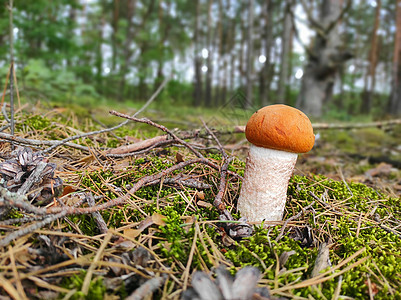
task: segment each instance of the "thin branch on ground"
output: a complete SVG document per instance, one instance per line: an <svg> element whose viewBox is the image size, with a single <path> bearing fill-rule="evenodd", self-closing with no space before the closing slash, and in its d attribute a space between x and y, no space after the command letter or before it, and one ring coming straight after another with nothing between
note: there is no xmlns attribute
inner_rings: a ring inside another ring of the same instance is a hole
<svg viewBox="0 0 401 300"><path fill-rule="evenodd" d="M180 138L173 132L164 126L156 123L146 118L140 118L132 117L128 115L114 111L110 111L110 114L131 120L137 122L147 124L165 132L169 135L171 136L175 143L179 143L187 148L196 156L203 159L205 161L203 162L208 161L208 165L213 168L220 171L220 167L216 164L208 160L197 150L191 144ZM242 177L241 176L234 172L230 171L228 171L229 174L234 176L238 178L238 177Z"/></svg>
<svg viewBox="0 0 401 300"><path fill-rule="evenodd" d="M13 207L18 208L26 212L33 213L36 215L49 216L45 218L40 222L14 232L0 240L0 245L6 245L14 239L27 234L47 224L56 219L71 215L90 214L116 206L124 204L135 193L141 188L166 176L177 170L179 170L187 166L197 163L205 164L211 167L215 164L205 158L196 158L179 163L156 174L143 177L136 182L127 194L111 200L105 203L83 208L66 206L46 208L37 207L29 203L26 196L16 193L11 192L4 188L0 187L0 206Z"/></svg>
<svg viewBox="0 0 401 300"><path fill-rule="evenodd" d="M130 120L140 123L148 124L149 125L155 127L171 136L175 141L176 142L186 146L190 151L194 153L197 157L202 158L204 157L200 152L195 149L187 142L180 138L174 133L170 130L164 126L156 123L146 118L138 118L114 111L110 111L109 113L116 116Z"/></svg>
<svg viewBox="0 0 401 300"><path fill-rule="evenodd" d="M130 121L128 120L125 121L113 127L96 131L94 131L78 135L72 136L62 140L58 141L55 143L50 147L44 150L43 153L47 153L52 151L56 148L62 145L67 145L70 141L90 136L105 133L116 130L117 129L125 125ZM171 78L167 77L162 83L156 91L151 97L144 105L143 107L136 112L133 116L134 117L136 116L144 110L158 95Z"/></svg>
<svg viewBox="0 0 401 300"><path fill-rule="evenodd" d="M103 218L101 214L97 211L92 213L92 217L93 217L101 233L106 233L108 232L108 228L106 223ZM92 207L96 205L95 200L92 194L90 193L85 193L85 198L89 206Z"/></svg>
<svg viewBox="0 0 401 300"><path fill-rule="evenodd" d="M67 211L63 211L53 215L49 215L42 220L42 221L34 223L33 224L26 227L13 232L9 234L2 239L0 241L0 247L4 247L6 246L12 241L20 237L31 233L58 219L65 217L67 215Z"/></svg>
<svg viewBox="0 0 401 300"><path fill-rule="evenodd" d="M10 142L22 145L36 146L60 146L59 143L61 141L55 140L41 140L29 139L16 136L11 136L13 135L1 132L0 133L0 139L2 139L10 141ZM89 148L78 144L72 143L64 143L63 145L80 150L86 151L89 152L90 150Z"/></svg>

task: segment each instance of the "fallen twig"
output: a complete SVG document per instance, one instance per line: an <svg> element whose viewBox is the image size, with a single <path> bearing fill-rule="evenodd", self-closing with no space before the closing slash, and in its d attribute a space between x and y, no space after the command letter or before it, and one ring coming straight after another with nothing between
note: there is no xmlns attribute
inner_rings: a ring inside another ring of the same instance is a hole
<svg viewBox="0 0 401 300"><path fill-rule="evenodd" d="M8 245L13 240L30 233L56 220L64 217L67 215L67 211L62 211L58 213L53 215L49 215L42 220L42 221L34 223L33 224L26 227L13 232L9 234L2 239L0 241L0 247L4 247Z"/></svg>
<svg viewBox="0 0 401 300"><path fill-rule="evenodd" d="M100 233L106 233L108 232L108 228L106 223L103 218L101 214L97 211L98 212L93 212L92 215L99 229ZM93 195L90 193L85 193L85 198L89 206L92 207L96 205Z"/></svg>
<svg viewBox="0 0 401 300"><path fill-rule="evenodd" d="M125 154L145 149L153 146L157 144L162 144L168 141L168 135L161 135L163 136L158 136L153 138L137 142L137 143L126 145L111 149L107 152L110 154Z"/></svg>
<svg viewBox="0 0 401 300"><path fill-rule="evenodd" d="M69 137L60 141L58 141L52 145L52 146L42 152L45 153L53 151L56 148L62 145L69 145L69 143L67 142L74 140L94 135L108 132L113 131L125 125L130 121L128 120L125 121L113 127L91 132L86 133ZM170 77L167 77L151 97L145 104L142 108L137 111L133 116L135 117L136 116L144 110L157 96L168 82L170 79Z"/></svg>
<svg viewBox="0 0 401 300"><path fill-rule="evenodd" d="M6 133L0 132L0 139L8 140L8 141L23 145L38 146L56 146L56 147L60 146L60 141L54 140L38 140L30 139L14 136L11 135ZM85 151L89 151L89 148L84 146L73 143L69 143L65 142L67 143L63 143L63 145ZM44 153L49 151L47 151L45 149Z"/></svg>
<svg viewBox="0 0 401 300"><path fill-rule="evenodd" d="M354 123L348 124L350 123L343 124L337 123L339 124L333 123L318 123L312 124L313 129L317 130L332 129L355 129L359 128L380 127L378 128L393 126L399 124L401 124L401 119L392 119L394 120L379 121L375 122L359 123ZM235 126L233 132L236 133L244 133L245 131L245 127L247 126Z"/></svg>

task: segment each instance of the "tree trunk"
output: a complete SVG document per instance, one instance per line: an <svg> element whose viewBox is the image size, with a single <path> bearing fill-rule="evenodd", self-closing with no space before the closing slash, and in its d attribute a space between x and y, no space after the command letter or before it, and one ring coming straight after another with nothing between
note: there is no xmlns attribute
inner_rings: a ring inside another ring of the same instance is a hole
<svg viewBox="0 0 401 300"><path fill-rule="evenodd" d="M388 113L391 115L401 115L401 0L397 0L396 13L396 29L394 46L393 65L393 70L392 89L388 109Z"/></svg>
<svg viewBox="0 0 401 300"><path fill-rule="evenodd" d="M223 5L222 0L218 0L218 7L219 15L217 23L216 42L216 50L217 48L215 60L217 62L216 78L217 85L215 88L213 104L216 107L218 107L220 102L223 87L224 83L223 73L224 67L224 63L225 59L223 55L223 24L224 20L223 9Z"/></svg>
<svg viewBox="0 0 401 300"><path fill-rule="evenodd" d="M200 106L202 101L202 80L201 65L202 63L200 55L201 50L200 43L200 0L195 0L195 5L196 9L195 16L195 20L194 43L194 68L195 72L194 81L194 89L193 102L194 106Z"/></svg>
<svg viewBox="0 0 401 300"><path fill-rule="evenodd" d="M128 72L129 67L132 54L132 50L130 48L133 39L134 33L133 22L133 18L136 5L136 0L130 0L132 1L127 1L126 14L127 21L126 38L123 49L123 53L124 61L120 67L120 85L118 95L118 100L121 101L123 100L125 92L126 76Z"/></svg>
<svg viewBox="0 0 401 300"><path fill-rule="evenodd" d="M372 99L374 94L376 74L376 69L378 57L378 36L377 32L380 25L380 20L381 0L376 0L377 5L375 15L375 22L372 34L371 45L369 56L369 66L368 71L365 77L364 91L363 95L362 104L360 111L362 113L366 113L366 114L370 113L372 105Z"/></svg>
<svg viewBox="0 0 401 300"><path fill-rule="evenodd" d="M291 5L292 0L287 0L285 6L284 18L283 25L283 29L281 43L282 49L281 47L280 69L278 87L277 98L276 103L287 103L286 96L286 92L288 84L290 56L290 52L292 24L292 18L290 13Z"/></svg>
<svg viewBox="0 0 401 300"><path fill-rule="evenodd" d="M236 28L237 24L235 16L234 18L229 17L228 26L228 31L227 46L226 55L228 55L227 60L227 74L226 78L227 82L227 90L231 93L229 97L231 97L234 90L234 86L235 64L236 58L234 49L236 44ZM229 8L229 4L231 7L231 0L229 0L227 6L227 12Z"/></svg>
<svg viewBox="0 0 401 300"><path fill-rule="evenodd" d="M158 15L159 33L160 37L159 44L159 55L157 59L157 63L158 65L157 70L156 79L154 83L154 91L160 86L164 79L163 69L164 67L164 63L166 59L164 54L165 50L165 44L169 36L170 31L171 27L171 23L169 22L168 18L164 18L163 9L163 0L159 0ZM164 3L166 7L165 8L166 15L168 15L170 11L170 2L168 1Z"/></svg>
<svg viewBox="0 0 401 300"><path fill-rule="evenodd" d="M212 56L213 51L212 46L213 27L211 23L211 10L213 2L213 0L209 0L208 5L207 29L207 41L208 53L207 62L206 83L205 96L205 100L204 102L206 107L210 107L211 106L212 98L212 77L213 73L212 58L213 54Z"/></svg>
<svg viewBox="0 0 401 300"><path fill-rule="evenodd" d="M237 15L240 19L240 24L241 36L239 54L239 60L238 69L240 77L240 83L241 89L244 85L245 87L246 82L242 79L245 75L245 70L244 61L245 53L246 35L246 31L244 18L242 15L242 9L243 11L245 6L242 2L240 5L241 8L241 12Z"/></svg>
<svg viewBox="0 0 401 300"><path fill-rule="evenodd" d="M96 46L96 56L95 60L96 72L96 84L99 89L103 90L102 80L103 60L102 46L103 38L103 29L105 24L105 20L103 16L98 24L97 23L98 29L98 43Z"/></svg>
<svg viewBox="0 0 401 300"><path fill-rule="evenodd" d="M341 1L337 0L323 0L321 7L319 21L312 19L310 11L306 10L311 23L314 24L317 32L313 48L308 54L308 62L304 70L304 75L302 79L301 88L296 105L308 115L315 117L322 117L324 105L328 103L332 97L334 83L340 67L344 62L353 56L348 52L344 51L338 31L338 25L344 12L350 5L350 0L348 0L348 5L342 9Z"/></svg>
<svg viewBox="0 0 401 300"><path fill-rule="evenodd" d="M259 77L259 90L261 102L261 106L265 106L269 104L270 85L271 79L271 65L270 61L272 56L270 55L273 42L272 28L273 22L273 0L267 0L264 7L265 7L263 14L264 14L264 25L262 31L262 37L264 41L264 53L266 60L260 72Z"/></svg>
<svg viewBox="0 0 401 300"><path fill-rule="evenodd" d="M253 54L254 56L253 49L253 34L254 12L254 0L249 0L248 13L248 21L247 44L247 59L246 82L246 99L245 108L249 109L252 107L253 103L252 95L253 91L253 67L254 59Z"/></svg>
<svg viewBox="0 0 401 300"><path fill-rule="evenodd" d="M113 28L111 36L112 50L112 60L111 71L114 72L116 71L118 53L117 48L118 50L117 39L118 32L119 14L119 0L115 0L114 2L113 0L114 6L112 24L112 28Z"/></svg>

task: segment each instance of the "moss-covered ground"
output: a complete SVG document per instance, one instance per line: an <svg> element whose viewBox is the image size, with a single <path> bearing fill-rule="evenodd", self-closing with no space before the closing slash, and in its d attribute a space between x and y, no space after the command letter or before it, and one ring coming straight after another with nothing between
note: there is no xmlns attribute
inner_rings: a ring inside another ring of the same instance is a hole
<svg viewBox="0 0 401 300"><path fill-rule="evenodd" d="M400 141L396 131L387 131L373 128L349 132L322 132L316 148L309 154L300 157L295 174L290 181L284 221L270 224L255 224L253 236L234 240L224 232L217 211L212 204L218 192L221 174L218 170L199 164L190 165L153 184L143 187L129 198L125 203L99 212L109 228L109 233L101 232L93 214L71 215L17 239L11 245L0 250L0 296L25 293L29 298L84 299L123 299L152 277L165 276L166 280L157 288L149 299L179 299L182 291L191 286L191 276L197 269L209 273L220 265L224 265L234 274L242 267L250 265L260 269L262 276L258 284L269 288L272 297L296 299L401 299L401 200L397 184L401 183L399 169L392 167L384 173L366 173L377 168L380 163L372 164L367 158L386 155L396 162L400 156L395 150ZM155 174L195 156L188 149L176 146L160 147L138 155L122 158L106 157L103 151L108 147L116 147L126 143L127 137L143 139L162 134L155 129L131 124L110 133L80 139L74 142L92 148L91 153L62 146L52 153L49 159L58 165L57 175L63 178L66 188L62 199L65 205L72 206L80 202L79 192L93 193L97 204L104 203L128 193L130 188L143 177ZM97 129L101 126L88 116L78 118L75 114L62 110L47 114L20 113L17 117L17 135L25 138L54 140ZM235 157L229 166L229 170L241 176L229 175L224 197L227 208L237 220L240 216L235 209L245 165L244 155L246 149L232 145L242 146L243 135L229 137L219 136ZM311 277L322 243L329 248L329 265L315 277ZM163 183L168 178L178 176L208 185L204 188L196 188L180 183ZM202 150L206 158L221 166L224 161L217 149ZM25 225L0 225L2 236ZM140 248L144 248L149 255L148 260L138 260L133 253ZM209 139L196 139L189 142L210 146L214 143ZM9 218L22 217L16 208L10 213ZM9 151L9 144L2 142L3 152ZM363 154L363 158L350 154Z"/></svg>

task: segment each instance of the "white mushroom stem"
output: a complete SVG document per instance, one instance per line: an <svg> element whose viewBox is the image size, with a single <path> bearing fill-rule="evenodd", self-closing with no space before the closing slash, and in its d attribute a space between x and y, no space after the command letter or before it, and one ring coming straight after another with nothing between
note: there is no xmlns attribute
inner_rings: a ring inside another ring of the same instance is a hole
<svg viewBox="0 0 401 300"><path fill-rule="evenodd" d="M269 221L278 221L282 220L287 194L289 180L293 172L297 157L296 153L274 150L251 145L247 160L243 183L238 201L238 208L241 213L241 216L246 217L249 222L260 222L264 220Z"/></svg>

